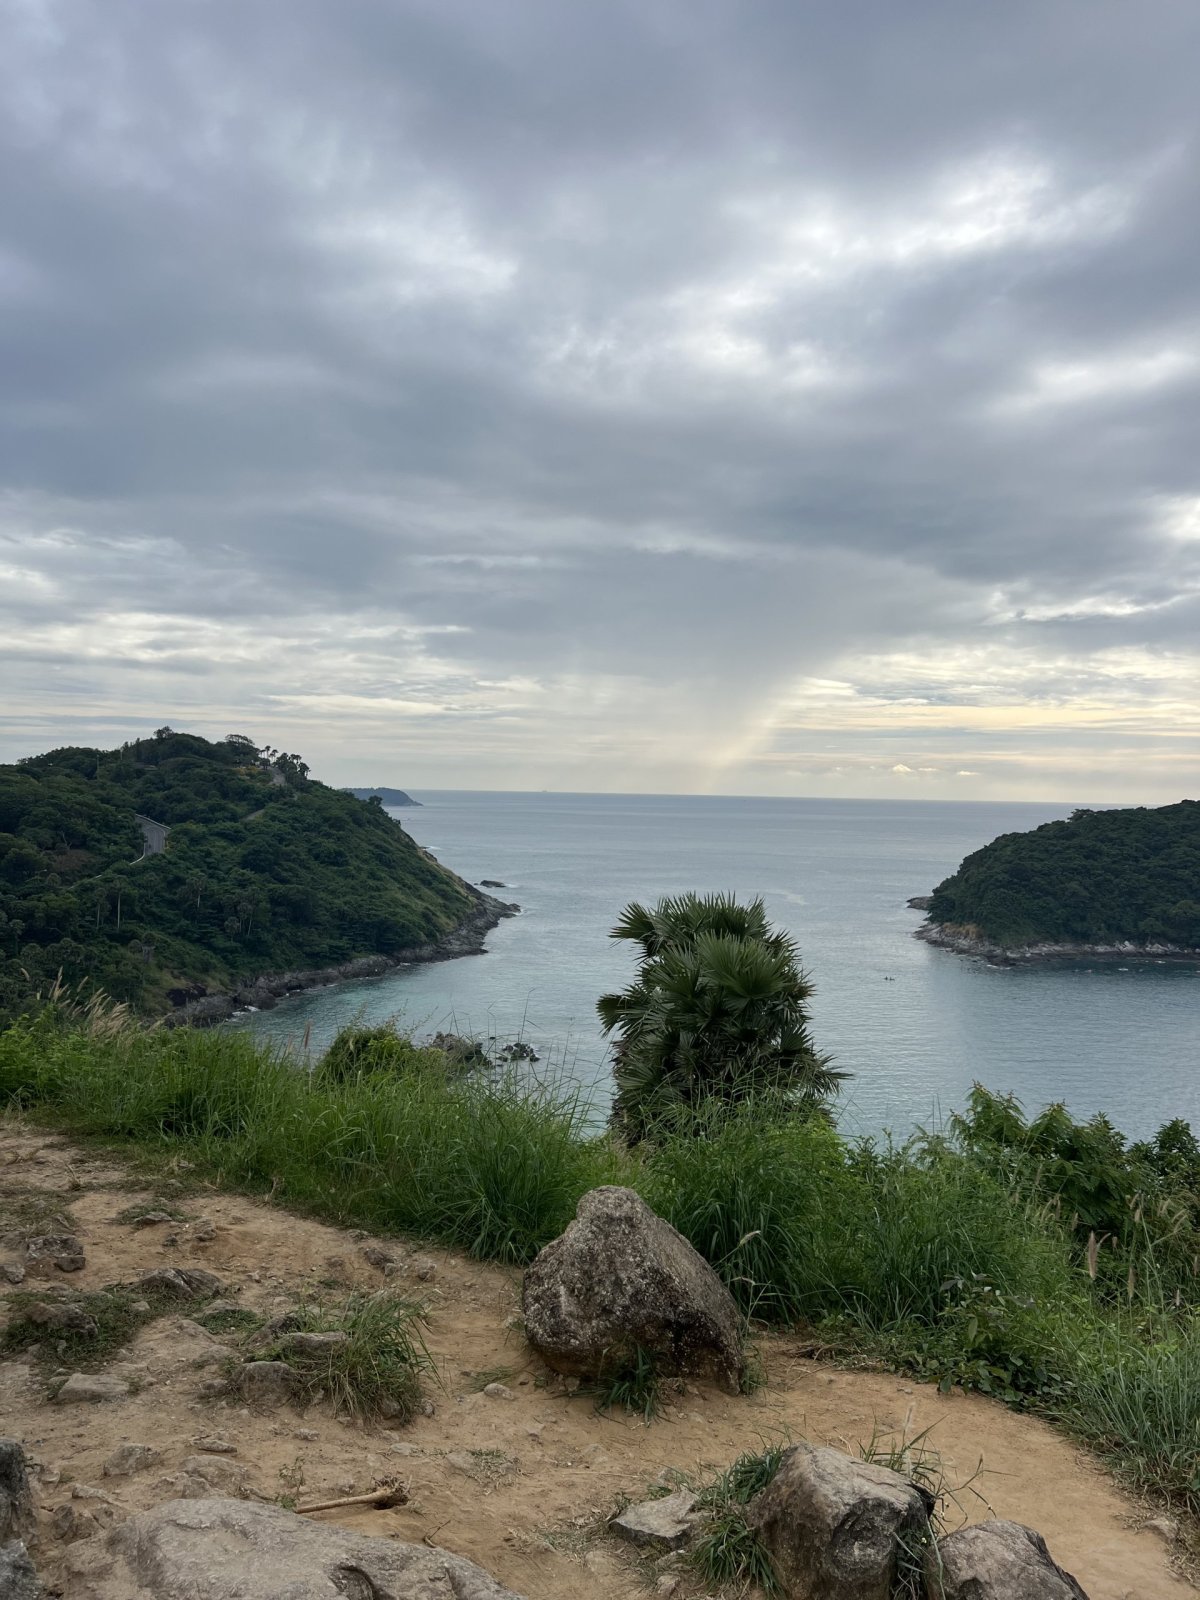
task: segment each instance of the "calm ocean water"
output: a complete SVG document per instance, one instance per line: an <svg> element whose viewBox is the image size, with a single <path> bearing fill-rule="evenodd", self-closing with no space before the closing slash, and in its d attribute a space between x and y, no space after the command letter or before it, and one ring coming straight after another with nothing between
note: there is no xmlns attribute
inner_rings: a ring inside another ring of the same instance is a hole
<svg viewBox="0 0 1200 1600"><path fill-rule="evenodd" d="M599 993L624 985L634 967L631 948L606 936L625 903L693 889L764 895L771 919L794 933L816 987L812 1025L817 1044L854 1076L843 1088L839 1118L847 1132L907 1132L960 1108L973 1081L1017 1095L1028 1108L1063 1099L1076 1115L1102 1110L1130 1135L1143 1136L1176 1115L1200 1127L1200 974L1194 966L1144 964L1001 970L927 946L910 936L922 918L904 902L929 890L969 852L1003 832L1029 829L1073 809L1045 805L443 792L416 792L424 807L393 812L413 837L468 880L500 879L523 912L488 936L488 953L302 995L231 1023L297 1047L307 1026L315 1053L349 1020L377 1021L397 1014L420 1033L442 1028L531 1041L547 1065L579 1079L601 1114L611 1094L605 1047L593 1010Z"/></svg>

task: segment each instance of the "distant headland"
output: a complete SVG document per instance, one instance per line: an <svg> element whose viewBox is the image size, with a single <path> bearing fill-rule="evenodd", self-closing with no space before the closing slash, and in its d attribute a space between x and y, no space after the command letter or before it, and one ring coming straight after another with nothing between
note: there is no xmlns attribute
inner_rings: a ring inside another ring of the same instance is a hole
<svg viewBox="0 0 1200 1600"><path fill-rule="evenodd" d="M1200 801L1186 800L1165 807L1075 811L1069 819L1048 823L1028 832L1002 835L969 857L929 895L911 898L910 907L927 910L927 922L916 931L919 938L959 952L1007 962L1105 958L1200 959Z"/></svg>
<svg viewBox="0 0 1200 1600"><path fill-rule="evenodd" d="M415 800L403 790L382 786L374 787L352 787L343 791L361 800L369 800L377 795L383 805L393 807L419 807L422 803Z"/></svg>

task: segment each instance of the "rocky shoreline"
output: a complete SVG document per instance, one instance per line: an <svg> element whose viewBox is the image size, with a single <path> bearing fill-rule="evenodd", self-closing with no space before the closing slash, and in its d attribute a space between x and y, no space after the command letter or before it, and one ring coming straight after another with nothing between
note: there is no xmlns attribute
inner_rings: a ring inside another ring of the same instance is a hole
<svg viewBox="0 0 1200 1600"><path fill-rule="evenodd" d="M199 986L172 992L176 1007L162 1019L165 1026L213 1026L248 1008L272 1009L282 997L346 981L382 975L399 967L423 964L485 953L485 938L501 921L519 913L520 908L466 885L475 899L475 907L462 922L438 940L390 955L371 955L321 968L260 975L234 990L210 993Z"/></svg>
<svg viewBox="0 0 1200 1600"><path fill-rule="evenodd" d="M914 931L914 937L933 945L961 954L980 958L994 965L1013 966L1084 960L1104 962L1125 961L1187 962L1200 963L1200 950L1162 943L1136 944L1128 941L1105 944L1077 944L1045 941L1021 946L1004 946L954 924L940 925L927 922Z"/></svg>

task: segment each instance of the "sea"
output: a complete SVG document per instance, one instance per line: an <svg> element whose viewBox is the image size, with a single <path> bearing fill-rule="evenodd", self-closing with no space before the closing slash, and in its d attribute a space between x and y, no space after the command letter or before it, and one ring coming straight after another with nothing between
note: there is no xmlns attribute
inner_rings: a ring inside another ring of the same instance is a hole
<svg viewBox="0 0 1200 1600"><path fill-rule="evenodd" d="M917 1129L943 1127L976 1082L1017 1098L1029 1112L1060 1101L1077 1117L1102 1112L1131 1137L1143 1137L1178 1116L1200 1129L1200 968L1196 964L1113 960L1030 967L998 967L927 945L913 936L923 917L905 901L928 892L968 854L998 836L1069 815L1074 805L996 803L414 791L420 806L390 812L418 843L467 880L496 879L506 887L489 891L522 909L490 933L484 955L408 968L287 998L271 1011L244 1013L229 1023L315 1060L341 1026L394 1019L420 1037L442 1030L531 1045L539 1059L518 1070L576 1087L599 1125L613 1093L608 1050L594 1011L598 995L623 988L634 972L635 948L609 934L625 904L693 890L763 897L771 920L794 935L816 990L811 1004L813 1041L849 1076L839 1097L837 1120L847 1134L905 1138Z"/></svg>

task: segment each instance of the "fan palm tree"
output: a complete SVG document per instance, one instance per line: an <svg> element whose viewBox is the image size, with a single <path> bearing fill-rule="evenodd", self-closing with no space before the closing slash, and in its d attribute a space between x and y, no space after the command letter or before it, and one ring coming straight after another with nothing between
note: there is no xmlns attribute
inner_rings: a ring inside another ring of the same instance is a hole
<svg viewBox="0 0 1200 1600"><path fill-rule="evenodd" d="M835 1092L842 1075L815 1048L808 1030L808 1002L813 992L792 939L770 927L761 898L744 906L728 895L687 895L662 899L652 910L635 903L627 906L611 936L640 945L638 975L624 992L602 996L597 1007L605 1031L616 1036L614 1071L617 1087L613 1122L631 1143L639 1141L656 1124L678 1112L713 1101L730 1106L770 1094L794 1103L820 1103Z"/></svg>

